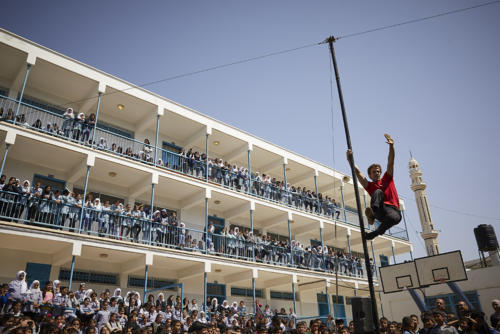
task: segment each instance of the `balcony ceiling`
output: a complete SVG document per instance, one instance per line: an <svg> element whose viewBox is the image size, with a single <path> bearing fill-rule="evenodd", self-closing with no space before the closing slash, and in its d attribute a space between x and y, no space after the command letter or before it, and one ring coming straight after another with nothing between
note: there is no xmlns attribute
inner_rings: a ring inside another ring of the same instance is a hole
<svg viewBox="0 0 500 334"><path fill-rule="evenodd" d="M24 72L26 69L26 62L27 54L19 50L4 44L0 44L0 81L5 88L10 88L10 85L16 77L19 71L23 71L22 75L24 76Z"/></svg>

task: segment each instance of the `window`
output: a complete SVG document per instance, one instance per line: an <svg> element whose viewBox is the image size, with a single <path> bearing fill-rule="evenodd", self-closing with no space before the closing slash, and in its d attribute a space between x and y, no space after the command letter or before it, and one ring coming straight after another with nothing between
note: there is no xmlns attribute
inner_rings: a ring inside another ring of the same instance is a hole
<svg viewBox="0 0 500 334"><path fill-rule="evenodd" d="M46 186L50 186L53 191L56 190L60 190L60 191L64 190L66 183L64 180L61 180L57 179L50 175L49 176L45 176L37 174L34 174L33 180L32 184L39 182L42 188Z"/></svg>
<svg viewBox="0 0 500 334"><path fill-rule="evenodd" d="M95 283L102 284L117 285L119 281L118 275L110 273L88 272L84 271L80 271L74 270L73 275L73 281L79 281L87 283ZM69 281L70 275L70 269L60 269L59 276L59 280Z"/></svg>
<svg viewBox="0 0 500 334"><path fill-rule="evenodd" d="M152 289L161 288L169 285L176 284L176 282L171 280L166 280L159 278L152 278L148 277L148 283L147 285L148 289ZM145 281L144 277L130 276L128 276L128 287L139 287L144 288L144 285ZM173 288L169 288L166 290L176 290L176 287L171 287Z"/></svg>
<svg viewBox="0 0 500 334"><path fill-rule="evenodd" d="M101 203L105 203L108 200L110 204L114 204L117 201L121 203L124 203L124 199L110 195L102 194L104 193L92 192L92 191L88 193L91 194L94 199L99 198L101 202ZM75 188L73 189L74 193L83 194L83 189Z"/></svg>
<svg viewBox="0 0 500 334"><path fill-rule="evenodd" d="M214 233L217 234L221 234L221 233L225 227L225 219L221 218L218 217L214 215L215 216L208 216L208 222L209 224L212 223L215 229Z"/></svg>
<svg viewBox="0 0 500 334"><path fill-rule="evenodd" d="M293 300L293 293L288 292L274 291L271 290L270 295L271 299L291 300ZM298 299L296 296L296 301L298 301Z"/></svg>
<svg viewBox="0 0 500 334"><path fill-rule="evenodd" d="M216 298L218 302L219 306L225 299L226 301L226 286L223 284L219 284L216 282L212 283L207 283L207 296L211 298Z"/></svg>
<svg viewBox="0 0 500 334"><path fill-rule="evenodd" d="M231 295L233 296L252 297L253 297L252 289L242 288L235 287L231 287ZM256 288L255 293L256 298L263 298L264 294L262 289L257 289Z"/></svg>
<svg viewBox="0 0 500 334"><path fill-rule="evenodd" d="M0 95L5 96L7 96L7 90L3 88L0 88Z"/></svg>
<svg viewBox="0 0 500 334"><path fill-rule="evenodd" d="M389 260L387 256L381 254L380 257L380 265L381 267L388 266L389 264Z"/></svg>
<svg viewBox="0 0 500 334"><path fill-rule="evenodd" d="M445 294L441 295L429 296L425 298L426 306L430 309L434 308L436 299L443 299L445 303L446 310L451 313L456 313L456 305L460 299L459 297L454 294ZM481 308L477 291L473 290L475 291L470 291L464 292L465 295L473 305L474 309L481 311Z"/></svg>

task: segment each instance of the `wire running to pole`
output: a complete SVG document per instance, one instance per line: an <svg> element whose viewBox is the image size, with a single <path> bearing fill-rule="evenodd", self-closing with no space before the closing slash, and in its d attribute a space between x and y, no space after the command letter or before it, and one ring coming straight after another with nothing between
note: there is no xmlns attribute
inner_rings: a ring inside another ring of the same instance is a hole
<svg viewBox="0 0 500 334"><path fill-rule="evenodd" d="M458 13L490 5L500 3L500 0L497 0L459 9L449 11L429 16L410 20L385 26L379 27L358 32L344 35L340 36L336 38L337 40L342 39L358 36L383 30L389 29L401 26L420 22L444 16Z"/></svg>

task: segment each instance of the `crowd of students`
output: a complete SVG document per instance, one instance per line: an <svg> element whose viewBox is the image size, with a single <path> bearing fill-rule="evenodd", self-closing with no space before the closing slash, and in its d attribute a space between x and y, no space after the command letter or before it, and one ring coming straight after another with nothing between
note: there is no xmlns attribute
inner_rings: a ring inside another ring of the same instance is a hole
<svg viewBox="0 0 500 334"><path fill-rule="evenodd" d="M258 171L249 173L248 168L230 163L219 158L212 158L191 148L177 153L157 149L156 165L177 171L213 182L235 190L244 192L299 209L323 215L330 218L339 219L340 212L339 207L335 199L303 187L292 185L269 175L259 173ZM142 144L104 131L98 128L96 133L93 137L97 117L92 112L88 117L83 113L75 113L72 108L67 108L63 115L50 117L51 121L46 121L44 125L39 117L31 124L26 121L24 112L16 117L10 107L4 117L4 108L0 106L0 118L12 122L16 119L17 124L71 140L86 145L94 144L95 148L127 157L154 165L155 147L151 145L150 140L146 138ZM33 110L31 119L41 111ZM96 143L92 143L92 138L98 136ZM165 161L161 160L163 155Z"/></svg>
<svg viewBox="0 0 500 334"><path fill-rule="evenodd" d="M333 272L351 276L364 276L364 262L360 258L326 246L307 246L296 240L282 240L260 233L255 235L247 228L229 227L216 234L214 225L210 223L207 231L200 231L187 227L185 223L178 220L176 213L165 208L157 209L151 215L148 207L140 204L126 205L118 201L111 203L107 201L101 202L100 198L93 198L92 194L87 194L84 200L81 194L74 193L68 190L52 190L49 185L42 187L38 181L32 187L28 180L21 182L18 178L1 175L0 180L0 216L36 225L74 232L78 232L116 239L145 243L165 247L172 247L211 254L257 261L280 265ZM375 270L373 260L370 265Z"/></svg>
<svg viewBox="0 0 500 334"><path fill-rule="evenodd" d="M195 333L200 334L241 333L280 334L284 332L292 334L355 334L354 322L344 323L343 319L336 319L330 314L327 319L313 319L308 322L299 321L291 308L288 314L284 308L272 310L267 304L264 308L257 299L255 306L247 307L243 301L229 303L225 300L220 305L217 299L208 297L204 306L195 300L172 295L165 299L165 294L149 295L142 301L139 292L131 291L123 296L120 288L115 288L112 294L109 288L99 294L92 289L87 288L85 283L80 283L78 290L71 291L57 280L45 282L42 288L38 280L33 280L28 289L25 271L19 271L15 279L1 287L0 296L0 334L147 334L174 334ZM412 315L404 317L401 322L391 321L384 317L380 318L380 334L496 334L500 328L500 300L492 300L493 312L490 318L490 323L486 322L484 312L469 310L465 302L461 301L457 304L457 314L447 312L443 300L437 299L434 310L424 312L420 316Z"/></svg>

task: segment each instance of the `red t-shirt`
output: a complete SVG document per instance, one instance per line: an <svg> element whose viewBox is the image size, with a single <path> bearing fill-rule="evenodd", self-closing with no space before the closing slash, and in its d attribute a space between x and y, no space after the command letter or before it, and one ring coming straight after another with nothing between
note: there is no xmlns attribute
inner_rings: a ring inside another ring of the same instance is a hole
<svg viewBox="0 0 500 334"><path fill-rule="evenodd" d="M365 188L370 195L371 196L375 190L380 189L383 191L385 199L384 203L388 205L392 205L399 209L399 199L398 195L393 179L393 177L385 172L382 179L376 182L368 182L367 188Z"/></svg>

